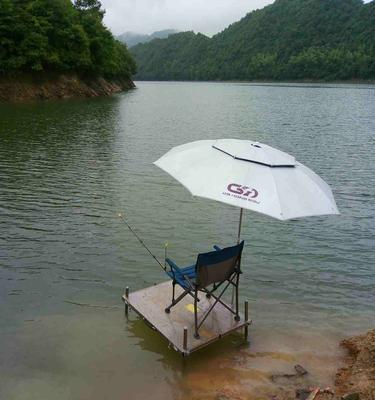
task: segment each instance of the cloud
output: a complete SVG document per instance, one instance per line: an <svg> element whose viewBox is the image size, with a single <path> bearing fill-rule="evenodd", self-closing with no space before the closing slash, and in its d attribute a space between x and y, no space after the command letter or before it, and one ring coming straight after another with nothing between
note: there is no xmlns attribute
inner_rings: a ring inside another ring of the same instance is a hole
<svg viewBox="0 0 375 400"><path fill-rule="evenodd" d="M263 7L268 4L272 3L273 0L101 0L106 12L104 22L111 29L114 34L119 34L125 31L132 31L142 33L150 33L154 31L172 28L177 29L181 31L192 30L210 35L214 34L222 30L230 24L240 19L252 10Z"/></svg>

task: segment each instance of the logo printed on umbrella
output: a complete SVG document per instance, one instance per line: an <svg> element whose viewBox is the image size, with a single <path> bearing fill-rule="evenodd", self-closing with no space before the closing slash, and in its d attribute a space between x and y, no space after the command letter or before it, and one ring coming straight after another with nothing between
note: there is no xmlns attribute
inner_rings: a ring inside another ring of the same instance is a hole
<svg viewBox="0 0 375 400"><path fill-rule="evenodd" d="M250 187L246 186L239 185L239 184L232 183L228 185L227 189L229 192L241 195L252 198L256 198L258 195L259 194L257 190L253 188L251 189Z"/></svg>
<svg viewBox="0 0 375 400"><path fill-rule="evenodd" d="M242 199L243 200L250 201L259 204L259 201L255 200L258 197L259 193L255 188L251 188L248 186L243 185L235 183L230 183L227 187L227 191L223 192L223 194L229 196Z"/></svg>

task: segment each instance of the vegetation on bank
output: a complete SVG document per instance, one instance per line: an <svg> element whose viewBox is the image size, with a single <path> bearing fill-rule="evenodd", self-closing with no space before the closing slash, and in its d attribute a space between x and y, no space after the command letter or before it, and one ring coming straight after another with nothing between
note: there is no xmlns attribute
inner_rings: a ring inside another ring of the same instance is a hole
<svg viewBox="0 0 375 400"><path fill-rule="evenodd" d="M102 23L104 13L99 0L40 0L0 0L0 75L53 72L60 73L75 73L81 76L129 79L136 70L134 61L124 44L114 39L111 33Z"/></svg>
<svg viewBox="0 0 375 400"><path fill-rule="evenodd" d="M135 57L138 67L137 79L170 80L301 80L305 79L318 80L360 80L375 79L375 0L365 4L360 0L276 0L273 4L252 12L220 33L210 38L204 35L191 32L184 32L133 47L131 51Z"/></svg>

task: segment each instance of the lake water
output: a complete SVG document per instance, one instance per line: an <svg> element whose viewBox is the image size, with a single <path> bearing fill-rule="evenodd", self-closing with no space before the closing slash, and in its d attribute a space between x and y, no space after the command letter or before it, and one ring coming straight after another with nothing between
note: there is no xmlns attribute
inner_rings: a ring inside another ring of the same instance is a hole
<svg viewBox="0 0 375 400"><path fill-rule="evenodd" d="M269 381L271 373L292 373L294 364L300 363L311 372L302 384L330 384L341 356L337 344L341 338L373 328L375 321L375 210L375 85L260 85L221 83L158 83L138 82L136 90L108 98L89 99L0 106L0 399L8 399L208 399L220 394L234 397L247 393L267 396L280 384ZM235 242L239 210L225 205L193 197L180 185L151 164L173 146L195 140L229 137L263 142L290 153L319 174L332 187L341 215L282 222L250 212L246 212L243 233L245 245L240 299L249 299L253 324L250 330L251 346L244 345L240 335L233 335L185 360L169 349L164 341L133 315L128 322L124 318L121 298L125 285L135 290L166 279L159 267L140 246L116 215L121 211L158 256L163 257L165 241L169 241L169 256L181 264L188 263L201 251L206 251L214 244L230 245Z"/></svg>

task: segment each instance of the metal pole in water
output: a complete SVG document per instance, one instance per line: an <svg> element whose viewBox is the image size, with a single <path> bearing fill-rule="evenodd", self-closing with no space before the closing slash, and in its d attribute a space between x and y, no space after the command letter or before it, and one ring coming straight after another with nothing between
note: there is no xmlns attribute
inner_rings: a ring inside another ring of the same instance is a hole
<svg viewBox="0 0 375 400"><path fill-rule="evenodd" d="M183 349L186 350L187 350L187 344L188 328L186 327L184 327L183 334Z"/></svg>
<svg viewBox="0 0 375 400"><path fill-rule="evenodd" d="M249 339L248 338L248 321L249 317L248 312L248 301L245 301L245 320L246 324L244 330L245 340Z"/></svg>
<svg viewBox="0 0 375 400"><path fill-rule="evenodd" d="M129 292L129 288L128 285L125 289L125 299L126 297L125 304L125 315L128 316L129 307L128 302Z"/></svg>

